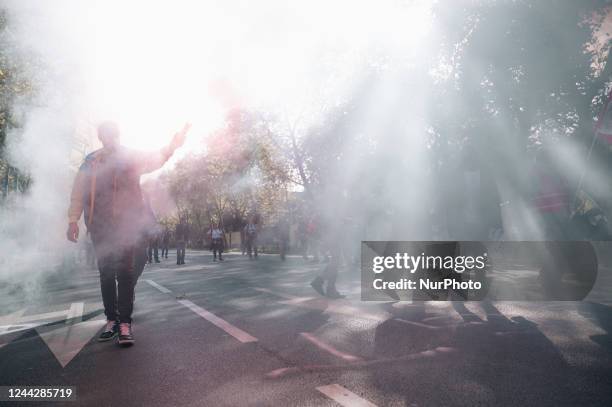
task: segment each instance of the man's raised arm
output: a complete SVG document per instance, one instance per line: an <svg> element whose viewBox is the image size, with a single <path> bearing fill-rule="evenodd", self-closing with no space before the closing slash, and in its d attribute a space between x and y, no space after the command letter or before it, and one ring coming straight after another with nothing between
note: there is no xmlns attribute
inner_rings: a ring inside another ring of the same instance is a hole
<svg viewBox="0 0 612 407"><path fill-rule="evenodd" d="M138 164L140 171L142 174L154 171L162 167L174 153L176 149L177 149L183 145L186 139L186 135L191 127L191 123L186 123L182 129L174 135L171 143L155 153L139 153L137 159Z"/></svg>

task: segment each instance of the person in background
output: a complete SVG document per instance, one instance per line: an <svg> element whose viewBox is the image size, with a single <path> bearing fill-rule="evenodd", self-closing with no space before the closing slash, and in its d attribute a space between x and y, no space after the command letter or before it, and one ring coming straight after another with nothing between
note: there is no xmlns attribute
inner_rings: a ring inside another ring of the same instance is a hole
<svg viewBox="0 0 612 407"><path fill-rule="evenodd" d="M151 205L149 197L145 195L144 200L145 216L149 217L148 218L147 225L149 226L147 229L148 244L147 247L147 259L148 264L152 264L154 259L156 263L160 263L159 258L159 226L155 215Z"/></svg>
<svg viewBox="0 0 612 407"><path fill-rule="evenodd" d="M158 234L154 234L149 238L148 247L148 264L152 264L154 258L155 263L160 263L159 256L159 236Z"/></svg>
<svg viewBox="0 0 612 407"><path fill-rule="evenodd" d="M145 264L146 233L149 226L140 185L140 176L158 169L173 155L176 149L183 145L190 125L186 124L181 131L175 134L170 144L154 154L137 152L123 147L120 143L120 130L114 122L104 122L97 128L98 137L103 146L86 157L77 174L73 185L68 213L68 228L66 234L69 241L77 242L79 234L78 222L83 212L86 226L91 236L95 251L100 275L102 297L107 323L98 340L105 342L117 336L119 345L128 346L133 345L132 317L135 283Z"/></svg>
<svg viewBox="0 0 612 407"><path fill-rule="evenodd" d="M219 261L223 261L222 252L223 254L225 236L224 235L224 230L217 224L212 224L208 234L211 240L211 249L213 253L213 261L217 261L217 252L219 256Z"/></svg>
<svg viewBox="0 0 612 407"><path fill-rule="evenodd" d="M255 222L255 217L251 216L248 223L244 228L244 232L246 240L246 246L248 254L250 259L258 257L257 240L258 230L257 225Z"/></svg>
<svg viewBox="0 0 612 407"><path fill-rule="evenodd" d="M189 231L188 226L185 220L181 219L176 227L175 233L175 237L177 252L177 265L181 265L185 264L185 254L186 246L188 239Z"/></svg>
<svg viewBox="0 0 612 407"><path fill-rule="evenodd" d="M346 297L337 291L336 286L336 282L344 253L344 246L342 242L343 232L343 225L338 221L327 223L325 232L326 246L330 248L331 255L328 262L319 275L311 283L311 287L321 295L333 299L340 299Z"/></svg>
<svg viewBox="0 0 612 407"><path fill-rule="evenodd" d="M167 259L168 257L168 253L170 241L170 234L171 236L170 230L166 227L165 227L162 233L161 240L161 257Z"/></svg>
<svg viewBox="0 0 612 407"><path fill-rule="evenodd" d="M245 229L243 226L240 230L240 238L241 252L242 256L245 256L247 252L247 240L246 236Z"/></svg>

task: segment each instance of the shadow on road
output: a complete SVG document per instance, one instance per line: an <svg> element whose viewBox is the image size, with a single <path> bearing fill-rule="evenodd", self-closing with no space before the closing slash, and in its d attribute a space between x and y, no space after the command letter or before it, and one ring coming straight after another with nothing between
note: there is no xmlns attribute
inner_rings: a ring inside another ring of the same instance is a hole
<svg viewBox="0 0 612 407"><path fill-rule="evenodd" d="M375 347L377 354L399 358L403 355L442 346L454 348L458 351L452 356L425 358L405 363L395 364L370 372L370 380L382 393L400 390L406 405L443 405L448 406L497 405L558 405L604 405L596 396L599 392L588 389L589 377L596 378L593 373L568 365L555 345L538 328L537 324L519 316L508 319L490 302L471 303L480 308L478 313L471 310L462 302L452 302L453 308L462 319L451 320L442 315L437 318L427 313L427 303L417 303L400 317L392 318L378 325L375 334ZM589 309L609 333L612 323L612 315L608 306L605 311L598 306ZM586 386L576 385L587 382Z"/></svg>

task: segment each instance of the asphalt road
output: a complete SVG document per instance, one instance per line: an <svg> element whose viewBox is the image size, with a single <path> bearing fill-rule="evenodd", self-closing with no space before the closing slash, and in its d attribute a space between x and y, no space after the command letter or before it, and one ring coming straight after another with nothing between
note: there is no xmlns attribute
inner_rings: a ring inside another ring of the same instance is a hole
<svg viewBox="0 0 612 407"><path fill-rule="evenodd" d="M328 300L317 295L308 284L322 266L291 256L285 263L273 255L263 255L256 261L231 253L223 263L214 263L209 252L187 252L187 265L177 266L173 255L158 265L148 266L138 283L134 319L135 347L123 349L112 343L98 343L95 338L104 324L96 270L81 270L69 280L50 282L35 298L7 297L0 299L0 386L19 385L76 386L77 401L62 404L85 406L419 406L530 405L545 406L612 405L612 307L597 302L572 302L424 303L394 302L360 303L358 270L343 269L338 282L339 290L349 295L345 300Z"/></svg>

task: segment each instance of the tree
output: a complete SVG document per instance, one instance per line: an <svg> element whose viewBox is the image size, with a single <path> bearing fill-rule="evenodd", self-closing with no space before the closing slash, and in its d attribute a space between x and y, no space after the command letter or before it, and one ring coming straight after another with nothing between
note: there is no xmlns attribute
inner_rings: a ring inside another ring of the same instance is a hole
<svg viewBox="0 0 612 407"><path fill-rule="evenodd" d="M4 10L0 9L0 178L1 196L6 198L10 191L26 192L32 181L28 175L23 173L9 163L5 154L5 146L8 134L19 126L19 118L14 114L13 106L16 102L26 100L35 94L34 80L29 74L35 70L36 59L29 60L21 56L22 54L15 43L13 36L9 28L8 16Z"/></svg>

